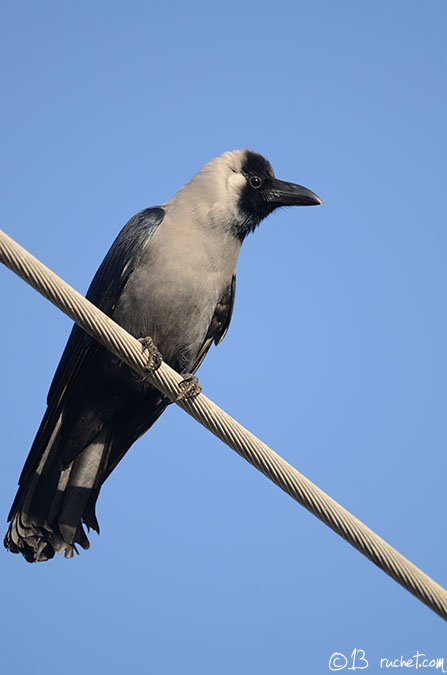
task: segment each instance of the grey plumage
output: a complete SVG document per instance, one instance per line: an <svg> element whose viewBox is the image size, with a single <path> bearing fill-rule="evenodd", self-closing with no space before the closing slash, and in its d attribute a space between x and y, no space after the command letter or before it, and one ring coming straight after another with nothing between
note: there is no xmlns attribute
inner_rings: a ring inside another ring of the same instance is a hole
<svg viewBox="0 0 447 675"><path fill-rule="evenodd" d="M213 341L218 344L228 331L234 300L236 263L243 239L277 206L321 203L318 197L305 188L277 180L267 160L250 150L226 152L207 164L171 199L161 206L144 210L130 220L117 237L90 285L87 297L137 338L151 336L166 362L181 373L196 372ZM79 328L74 326L50 387L45 414L20 477L18 491L9 515L10 524L3 543L14 553L22 553L29 562L48 560L58 551L71 558L77 546L90 547L82 524L99 532L95 506L101 485L130 447L161 415L169 401Z"/></svg>

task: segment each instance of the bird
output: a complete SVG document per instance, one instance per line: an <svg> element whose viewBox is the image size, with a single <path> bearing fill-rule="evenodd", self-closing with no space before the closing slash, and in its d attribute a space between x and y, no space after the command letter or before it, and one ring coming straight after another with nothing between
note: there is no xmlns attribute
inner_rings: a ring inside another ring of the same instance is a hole
<svg viewBox="0 0 447 675"><path fill-rule="evenodd" d="M303 186L277 179L268 160L252 149L225 152L207 163L169 200L159 206L144 209L131 218L117 236L90 284L86 297L142 343L142 349L148 349L155 369L161 359L187 378L193 378L213 342L218 346L228 331L235 298L236 264L241 246L247 235L255 230L259 223L278 207L322 204L320 197ZM9 526L3 543L12 553L21 553L28 562L45 562L61 552L67 559L90 545L85 529L99 532L96 505L101 486L136 440L154 424L171 401L75 324L67 342L48 392L46 410L19 479L19 487L8 517Z"/></svg>

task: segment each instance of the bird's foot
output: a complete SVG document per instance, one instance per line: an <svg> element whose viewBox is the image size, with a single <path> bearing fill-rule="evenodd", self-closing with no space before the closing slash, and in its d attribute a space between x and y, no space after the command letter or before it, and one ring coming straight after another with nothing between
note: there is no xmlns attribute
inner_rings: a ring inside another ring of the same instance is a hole
<svg viewBox="0 0 447 675"><path fill-rule="evenodd" d="M178 385L180 392L177 396L176 401L183 401L196 398L202 391L202 388L198 380L198 378L191 374L184 374L184 378Z"/></svg>
<svg viewBox="0 0 447 675"><path fill-rule="evenodd" d="M142 352L147 355L147 362L145 368L148 372L152 372L158 369L162 362L162 355L154 343L151 337L147 336L148 337L139 338L138 340L142 346Z"/></svg>

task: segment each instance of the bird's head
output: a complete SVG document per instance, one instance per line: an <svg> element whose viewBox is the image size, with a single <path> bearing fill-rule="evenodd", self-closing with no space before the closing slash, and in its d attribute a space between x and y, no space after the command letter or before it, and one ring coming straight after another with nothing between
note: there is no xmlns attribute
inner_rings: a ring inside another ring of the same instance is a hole
<svg viewBox="0 0 447 675"><path fill-rule="evenodd" d="M177 194L173 199L190 199L194 201L196 211L206 211L206 218L230 227L234 234L242 241L248 233L252 232L262 220L278 207L293 206L320 205L322 202L318 196L303 186L277 179L268 160L261 155L249 149L243 149L224 153L207 163Z"/></svg>
<svg viewBox="0 0 447 675"><path fill-rule="evenodd" d="M261 155L250 150L242 150L240 157L240 193L238 201L238 206L241 214L244 218L239 233L242 238L255 229L259 222L277 208L287 206L297 206L318 205L322 203L319 197L311 191L303 186L277 179L269 162Z"/></svg>

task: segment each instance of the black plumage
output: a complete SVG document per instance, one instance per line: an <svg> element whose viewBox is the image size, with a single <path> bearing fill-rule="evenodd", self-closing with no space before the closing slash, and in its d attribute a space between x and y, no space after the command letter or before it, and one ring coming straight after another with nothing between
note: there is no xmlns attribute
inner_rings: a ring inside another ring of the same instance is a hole
<svg viewBox="0 0 447 675"><path fill-rule="evenodd" d="M241 242L263 217L279 205L320 202L314 194L304 188L276 180L269 163L252 151L234 151L213 160L170 200L163 205L141 211L128 222L115 240L89 287L86 297L137 338L152 338L168 364L181 373L195 373L212 343L219 344L228 330L235 297L235 268ZM83 525L100 532L95 507L101 486L133 443L155 422L169 404L169 400L78 327L74 326L58 366L47 397L47 408L19 480L19 488L9 515L10 525L5 537L5 546L15 553L22 553L29 562L48 560L58 551L71 558L77 544L86 549L89 545Z"/></svg>

